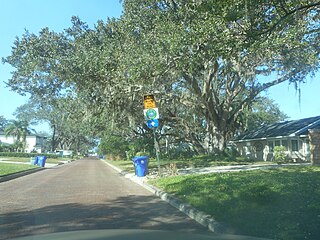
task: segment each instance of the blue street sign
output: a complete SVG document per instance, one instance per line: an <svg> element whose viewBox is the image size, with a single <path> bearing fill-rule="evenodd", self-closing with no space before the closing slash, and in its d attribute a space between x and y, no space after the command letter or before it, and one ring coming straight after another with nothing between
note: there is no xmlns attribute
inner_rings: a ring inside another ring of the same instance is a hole
<svg viewBox="0 0 320 240"><path fill-rule="evenodd" d="M159 122L158 119L152 119L147 121L147 126L150 128L155 128L159 126Z"/></svg>

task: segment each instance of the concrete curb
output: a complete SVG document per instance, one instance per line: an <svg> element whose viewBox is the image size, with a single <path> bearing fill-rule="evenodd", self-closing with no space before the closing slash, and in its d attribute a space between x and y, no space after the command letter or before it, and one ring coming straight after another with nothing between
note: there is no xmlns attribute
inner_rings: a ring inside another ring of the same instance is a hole
<svg viewBox="0 0 320 240"><path fill-rule="evenodd" d="M136 183L140 185L157 196L188 216L203 226L207 227L211 232L218 233L223 233L223 225L218 222L211 216L203 212L198 210L190 205L182 201L175 197L171 194L165 192L152 185L146 183L145 177L138 177L131 173L126 172L115 166L103 160L102 161L125 177Z"/></svg>
<svg viewBox="0 0 320 240"><path fill-rule="evenodd" d="M211 231L217 233L223 233L223 226L218 222L210 215L198 210L190 205L178 199L172 195L162 191L154 186L149 187L154 189L154 191L155 195L159 196L161 199L167 202L196 221L200 224L206 227Z"/></svg>

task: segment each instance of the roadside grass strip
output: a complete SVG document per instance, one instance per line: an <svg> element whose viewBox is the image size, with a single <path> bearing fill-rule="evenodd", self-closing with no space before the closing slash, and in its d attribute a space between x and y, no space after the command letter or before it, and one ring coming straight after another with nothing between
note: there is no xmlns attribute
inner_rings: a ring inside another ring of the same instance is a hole
<svg viewBox="0 0 320 240"><path fill-rule="evenodd" d="M229 161L218 159L214 159L207 157L201 156L197 156L199 157L188 158L168 159L164 158L160 160L161 168L166 169L170 168L174 163L178 169L190 168L199 167L207 167L222 166L239 165L262 164L268 164L268 162L257 162L241 160L235 161ZM134 172L133 162L130 160L111 160L108 159L104 160L118 167L127 172ZM158 165L156 158L149 158L148 168L151 170L157 171Z"/></svg>
<svg viewBox="0 0 320 240"><path fill-rule="evenodd" d="M183 201L187 202L196 208L213 216L216 220L224 225L228 233L239 234L276 239L288 239L292 240L309 239L320 239L320 167L288 167L279 169L235 172L231 173L219 173L204 175L193 175L169 177L156 179L149 182L166 192L171 193Z"/></svg>
<svg viewBox="0 0 320 240"><path fill-rule="evenodd" d="M0 177L3 176L15 173L20 172L31 169L37 168L37 166L23 164L5 163L1 163L0 161Z"/></svg>
<svg viewBox="0 0 320 240"><path fill-rule="evenodd" d="M27 163L31 161L31 158L12 157L0 157L0 158L6 160L4 161L17 162L22 162ZM67 161L72 159L70 158L50 158L50 157L46 159L46 163L58 164L61 161Z"/></svg>

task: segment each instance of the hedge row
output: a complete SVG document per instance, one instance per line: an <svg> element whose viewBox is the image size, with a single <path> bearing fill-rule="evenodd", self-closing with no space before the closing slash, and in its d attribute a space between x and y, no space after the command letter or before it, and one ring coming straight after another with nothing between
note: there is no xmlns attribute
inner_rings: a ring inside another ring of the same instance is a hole
<svg viewBox="0 0 320 240"><path fill-rule="evenodd" d="M0 152L0 157L16 157L27 158L39 156L41 155L42 156L46 156L48 158L59 158L62 156L53 154L30 153L14 152Z"/></svg>

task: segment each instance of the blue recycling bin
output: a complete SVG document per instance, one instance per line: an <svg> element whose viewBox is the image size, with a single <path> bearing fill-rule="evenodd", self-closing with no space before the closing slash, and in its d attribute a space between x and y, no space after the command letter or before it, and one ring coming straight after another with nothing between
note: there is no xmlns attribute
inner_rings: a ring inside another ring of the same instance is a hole
<svg viewBox="0 0 320 240"><path fill-rule="evenodd" d="M43 167L45 166L46 158L46 156L37 156L38 162L37 160L37 165Z"/></svg>
<svg viewBox="0 0 320 240"><path fill-rule="evenodd" d="M135 170L136 175L139 177L145 177L148 172L148 161L149 157L147 156L137 156L132 159L134 164Z"/></svg>
<svg viewBox="0 0 320 240"><path fill-rule="evenodd" d="M38 157L31 157L30 164L33 165L37 165L38 161Z"/></svg>

